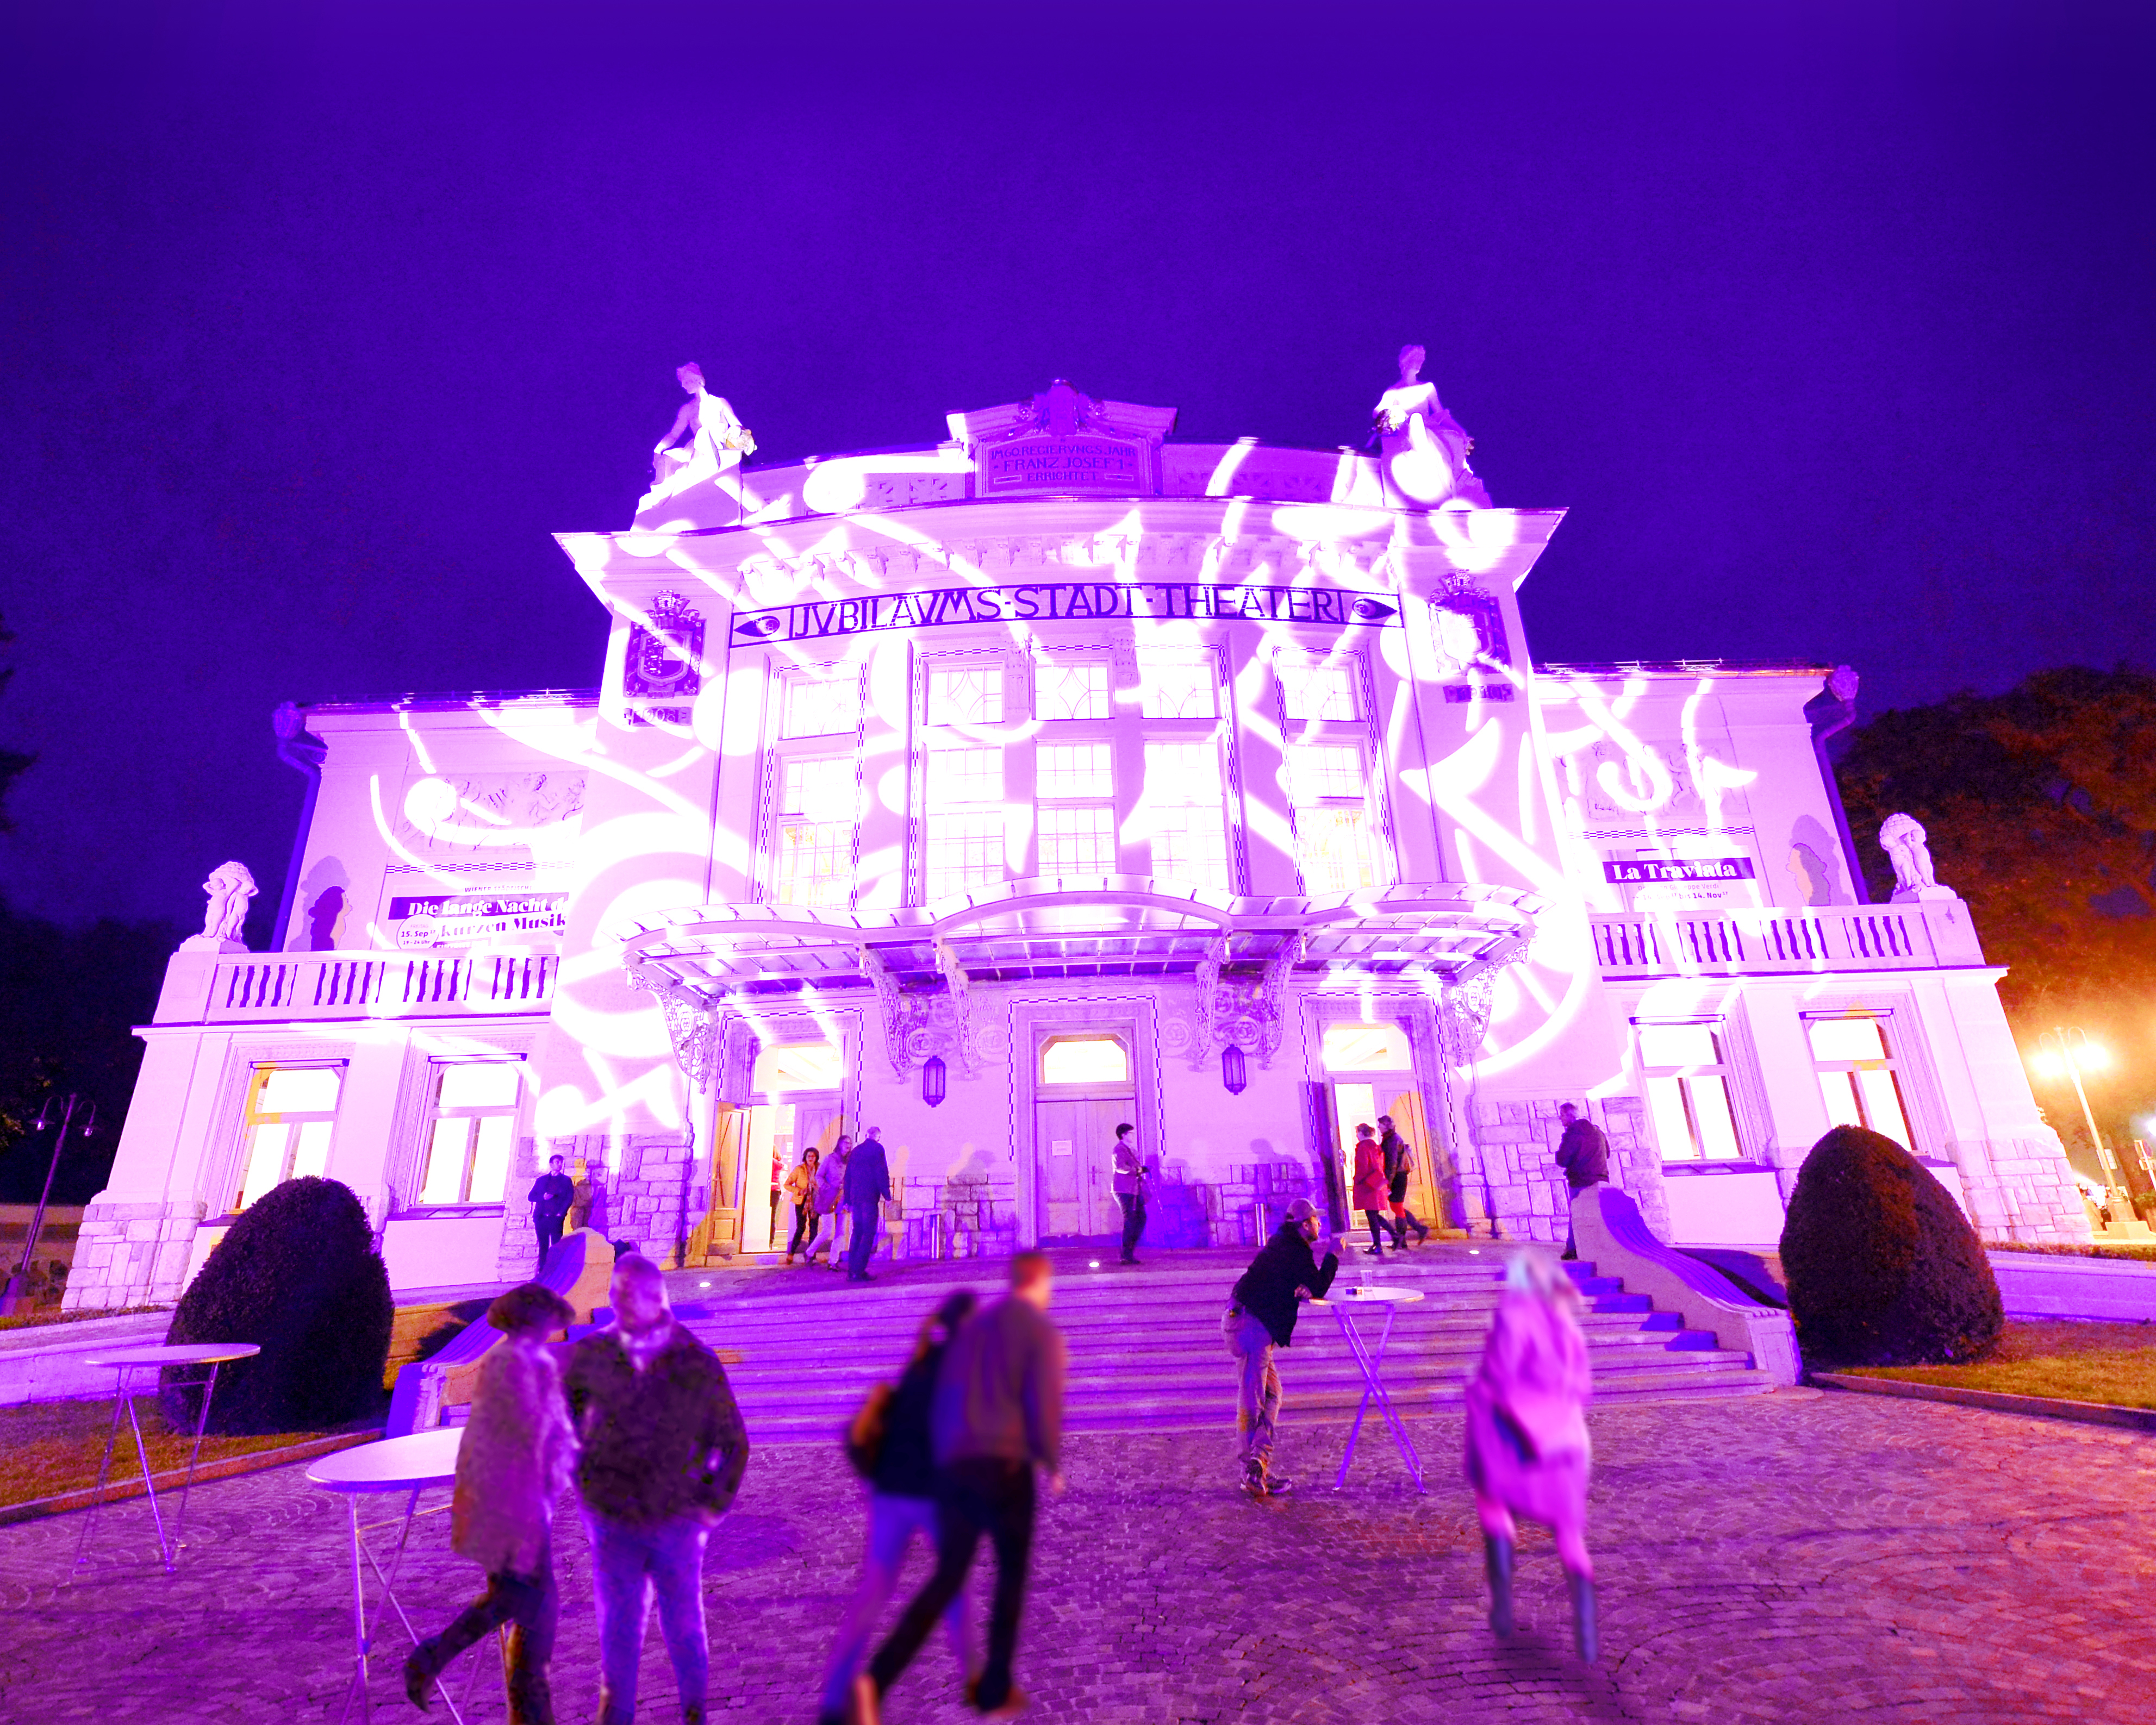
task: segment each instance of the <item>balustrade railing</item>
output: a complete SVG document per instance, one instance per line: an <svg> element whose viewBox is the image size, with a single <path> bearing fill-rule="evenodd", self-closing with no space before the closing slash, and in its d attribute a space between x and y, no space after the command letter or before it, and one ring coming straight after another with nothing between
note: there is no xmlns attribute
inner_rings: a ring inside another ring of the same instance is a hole
<svg viewBox="0 0 2156 1725"><path fill-rule="evenodd" d="M1918 905L1814 907L1804 910L1741 909L1712 914L1637 913L1596 914L1590 919L1598 964L1607 976L1631 976L1934 968L1943 962L1922 909Z"/></svg>
<svg viewBox="0 0 2156 1725"><path fill-rule="evenodd" d="M331 954L234 955L217 961L199 1016L202 1022L326 1020L364 1017L396 1019L544 1012L551 1003L559 969L559 959L550 955L511 954L451 955Z"/></svg>

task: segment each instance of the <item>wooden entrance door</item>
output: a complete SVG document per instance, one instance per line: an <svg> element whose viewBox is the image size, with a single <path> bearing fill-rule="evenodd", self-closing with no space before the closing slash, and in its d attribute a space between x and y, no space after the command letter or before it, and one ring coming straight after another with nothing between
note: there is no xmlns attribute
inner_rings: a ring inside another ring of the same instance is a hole
<svg viewBox="0 0 2156 1725"><path fill-rule="evenodd" d="M1042 1199L1041 1235L1045 1240L1111 1237L1120 1235L1121 1210L1114 1197L1111 1180L1115 1125L1132 1117L1131 1097L1043 1099L1036 1103L1036 1154Z"/></svg>
<svg viewBox="0 0 2156 1725"><path fill-rule="evenodd" d="M1352 1190L1352 1163L1356 1126L1368 1124L1382 1134L1376 1123L1381 1114L1390 1114L1397 1131L1413 1149L1414 1161L1405 1200L1408 1208L1422 1221L1435 1228L1446 1226L1433 1170L1433 1153L1422 1097L1411 1075L1371 1073L1332 1080L1331 1088L1342 1191ZM1358 1213L1350 1217L1351 1226L1362 1221Z"/></svg>

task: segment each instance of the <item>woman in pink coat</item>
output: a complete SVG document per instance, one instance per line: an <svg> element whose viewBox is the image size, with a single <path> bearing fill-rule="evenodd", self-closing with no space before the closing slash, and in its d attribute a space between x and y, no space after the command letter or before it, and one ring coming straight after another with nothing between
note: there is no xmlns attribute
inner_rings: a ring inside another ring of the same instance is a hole
<svg viewBox="0 0 2156 1725"><path fill-rule="evenodd" d="M1586 1344L1576 1316L1583 1303L1571 1280L1543 1254L1522 1251L1512 1258L1478 1373L1467 1387L1466 1475L1473 1489L1485 1540L1493 1630L1502 1638L1514 1633L1512 1577L1517 1515L1551 1526L1571 1594L1578 1651L1589 1662L1598 1656L1593 1568L1584 1538L1590 1446L1584 1413L1591 1393Z"/></svg>
<svg viewBox="0 0 2156 1725"><path fill-rule="evenodd" d="M1389 1201L1381 1147L1370 1124L1358 1124L1352 1168L1351 1198L1353 1207L1363 1211L1373 1236L1368 1256L1383 1257L1383 1241L1388 1224L1383 1215ZM1404 1232L1395 1242L1396 1250L1404 1250Z"/></svg>

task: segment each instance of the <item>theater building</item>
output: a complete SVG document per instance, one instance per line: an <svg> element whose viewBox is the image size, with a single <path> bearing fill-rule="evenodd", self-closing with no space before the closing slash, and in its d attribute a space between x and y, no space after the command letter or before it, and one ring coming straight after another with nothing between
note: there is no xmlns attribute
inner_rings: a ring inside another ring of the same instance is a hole
<svg viewBox="0 0 2156 1725"><path fill-rule="evenodd" d="M1389 1113L1421 1152L1410 1207L1477 1235L1561 1240L1564 1192L1551 1164L1559 1103L1573 1101L1608 1131L1616 1177L1679 1243L1770 1243L1807 1148L1835 1121L1862 1121L1909 1145L1993 1239L2086 1240L2087 1214L2029 1089L1966 906L1925 878L1867 903L1818 741L1851 715L1850 688L1818 665L1535 663L1516 599L1563 512L1491 507L1451 441L1401 433L1372 453L1175 443L1171 411L1091 399L1061 382L1026 402L952 417L939 445L753 468L716 447L675 463L624 530L560 536L608 619L598 688L287 707L278 747L311 781L297 861L272 952L198 937L173 958L110 1185L85 1217L69 1302L95 1307L172 1298L239 1209L292 1175L326 1172L369 1203L398 1287L456 1285L521 1274L535 1256L524 1192L553 1153L578 1180L579 1219L680 1262L783 1249L776 1178L809 1145L879 1127L901 1197L893 1233L906 1252L967 1252L1111 1234L1112 1129L1128 1120L1151 1167L1152 1245L1250 1241L1296 1195L1346 1211L1342 1151L1358 1123Z"/></svg>

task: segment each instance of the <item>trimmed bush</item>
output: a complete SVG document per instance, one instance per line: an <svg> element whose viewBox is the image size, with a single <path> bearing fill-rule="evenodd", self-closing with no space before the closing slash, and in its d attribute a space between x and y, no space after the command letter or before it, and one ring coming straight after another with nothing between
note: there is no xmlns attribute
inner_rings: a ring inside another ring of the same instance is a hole
<svg viewBox="0 0 2156 1725"><path fill-rule="evenodd" d="M208 1429L226 1434L316 1431L338 1426L377 1411L394 1312L385 1267L373 1246L365 1210L350 1188L331 1180L305 1176L278 1185L239 1216L182 1295L167 1334L169 1343L247 1342L261 1347L259 1356L220 1368ZM167 1369L162 1398L167 1420L191 1428L199 1408L198 1392L180 1387L178 1369ZM200 1379L201 1369L187 1369L184 1375Z"/></svg>
<svg viewBox="0 0 2156 1725"><path fill-rule="evenodd" d="M1838 1126L1814 1144L1790 1200L1779 1248L1799 1344L1809 1366L1939 1364L1980 1357L1995 1345L2005 1324L2000 1295L1982 1246L1953 1197L1928 1170L1897 1143L1865 1129Z"/></svg>

